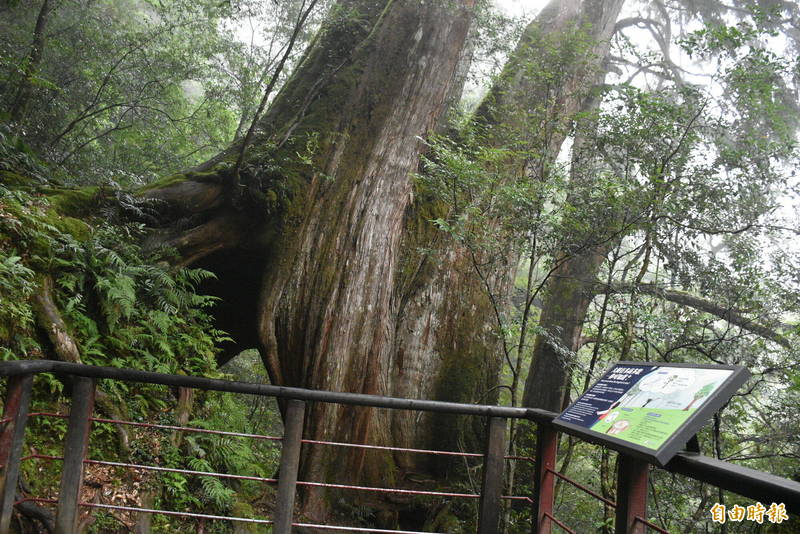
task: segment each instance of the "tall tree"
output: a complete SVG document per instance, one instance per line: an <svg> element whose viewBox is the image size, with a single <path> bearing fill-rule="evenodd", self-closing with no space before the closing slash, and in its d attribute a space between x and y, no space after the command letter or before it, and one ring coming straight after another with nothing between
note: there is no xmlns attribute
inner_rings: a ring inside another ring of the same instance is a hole
<svg viewBox="0 0 800 534"><path fill-rule="evenodd" d="M33 79L37 74L42 58L46 41L46 32L48 20L53 6L50 0L43 0L37 16L29 52L22 64L22 72L12 100L9 113L12 121L18 121L24 115L30 104L31 94L34 83Z"/></svg>
<svg viewBox="0 0 800 534"><path fill-rule="evenodd" d="M712 97L680 78L684 73L670 60L671 36L669 13L661 3L655 11L664 19L626 18L616 24L617 31L639 24L655 33L661 63L646 64L627 62L638 67L628 81L639 75L655 76L658 82L651 92L634 90L625 84L601 98L606 129L616 121L623 121L602 133L595 131L596 123L576 129L572 173L582 178L583 183L600 191L612 175L630 190L623 210L610 197L599 202L604 212L596 212L574 193L566 205L578 199L585 235L570 235L565 249L550 281L540 323L543 331L537 338L525 393L525 404L559 411L568 400L575 355L582 344L582 331L590 304L603 285L596 280L608 252L626 236L637 235L636 255L628 270L636 274L621 285L632 295L620 357L628 358L634 337L634 310L638 293L654 293L644 282L667 249L665 235L693 240L700 235L735 235L758 227L766 212L771 189L763 180L779 185L784 174L772 161L791 156L796 103L785 88L792 69L766 49L758 36L761 24L770 32L777 18L756 11L753 22L743 22L735 29L712 26L683 41L683 48L706 59L733 54L739 66L721 58L708 78L721 86L726 96L716 103L723 111L712 110ZM670 291L667 286L659 293L663 298L698 308L786 346L785 337L755 318L737 313L725 305L717 306L702 298ZM718 181L723 178L728 185L742 179L742 190L759 189L758 200L748 201ZM713 206L700 199L712 194L718 203ZM588 368L595 370L597 350ZM703 162L700 153L717 157ZM672 259L670 267L677 268L681 261ZM755 151L764 156L753 158ZM748 75L741 68L747 64Z"/></svg>
<svg viewBox="0 0 800 534"><path fill-rule="evenodd" d="M512 246L490 268L476 269L476 252L440 235L430 219L448 216L449 209L422 190L416 191L411 177L424 146L420 141L437 123L455 76L468 32L471 6L434 6L411 1L380 4L337 3L311 47L262 120L250 154L240 170L241 186L231 184L230 167L239 150L237 145L193 171L156 185L146 194L171 204L174 217L165 221L162 241L178 248L184 263L209 267L219 275L220 325L236 339L227 356L257 344L274 383L326 389L467 401L490 400L499 369L496 313L502 313L519 252ZM475 114L481 141L512 154L500 169L511 180L523 179L533 169L543 181L591 84L622 2L552 2L527 29L503 73ZM406 414L389 415L368 409L344 412L335 407L315 406L308 417L312 436L381 444L393 438L417 447L432 438L439 446L456 447L466 430L432 421L419 426ZM341 455L319 447L310 449L304 464L307 477L347 480L359 472L362 482L386 478L387 465L400 467L396 474L419 468L418 462L358 450ZM541 55L562 63L557 78L540 75ZM325 498L312 492L304 508L312 516L325 512ZM187 218L195 224L176 231L174 221Z"/></svg>
<svg viewBox="0 0 800 534"><path fill-rule="evenodd" d="M273 382L321 389L380 394L394 394L395 383L393 286L398 276L402 230L413 196L411 176L423 145L419 140L435 127L455 74L469 28L472 7L410 1L377 3L364 1L335 4L316 39L264 117L240 172L241 186L232 181L230 164L239 152L238 144L194 172L152 189L147 195L170 203L180 218L191 215L201 223L180 232L166 232L164 241L176 245L186 263L214 266L221 277L220 296L241 311L230 316L237 323L221 322L238 343L228 357L245 347L258 345ZM323 404L313 405L307 419L309 436L357 442L388 443L392 427L387 414L368 409L348 410ZM302 467L308 480L351 480L360 473L362 482L386 478L387 461L378 455L368 458L361 452L333 453L330 448L310 448ZM306 500L305 509L312 518L324 514L328 501L316 493ZM256 288L244 284L240 273L249 273ZM232 263L231 250L239 251Z"/></svg>

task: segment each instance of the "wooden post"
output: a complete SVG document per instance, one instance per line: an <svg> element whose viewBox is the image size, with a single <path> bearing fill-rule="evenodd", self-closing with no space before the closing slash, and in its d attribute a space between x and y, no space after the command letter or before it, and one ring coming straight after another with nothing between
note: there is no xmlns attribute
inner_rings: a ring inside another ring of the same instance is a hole
<svg viewBox="0 0 800 534"><path fill-rule="evenodd" d="M506 441L506 418L491 417L488 422L487 429L487 442L484 456L482 489L481 493L478 529L478 534L497 534L499 531L501 512L504 470Z"/></svg>
<svg viewBox="0 0 800 534"><path fill-rule="evenodd" d="M534 512L531 531L535 534L551 534L552 524L547 515L552 515L554 498L555 476L552 471L556 468L556 463L558 439L558 433L549 423L538 423L537 430L536 454L534 476Z"/></svg>
<svg viewBox="0 0 800 534"><path fill-rule="evenodd" d="M28 417L32 383L32 374L9 377L5 406L3 412L3 418L5 422L0 433L0 473L0 534L8 534L14 505L24 439L24 433Z"/></svg>
<svg viewBox="0 0 800 534"><path fill-rule="evenodd" d="M645 525L635 520L636 516L647 519L647 499L649 464L642 460L620 453L618 461L615 534L646 534L647 530Z"/></svg>
<svg viewBox="0 0 800 534"><path fill-rule="evenodd" d="M78 528L80 493L84 472L84 462L88 446L89 433L94 406L95 388L94 380L86 377L74 376L70 413L67 434L65 439L63 467L55 523L55 534L78 534Z"/></svg>
<svg viewBox="0 0 800 534"><path fill-rule="evenodd" d="M292 527L296 485L298 472L305 408L305 402L293 399L287 403L277 492L276 506L272 530L273 534L289 534Z"/></svg>

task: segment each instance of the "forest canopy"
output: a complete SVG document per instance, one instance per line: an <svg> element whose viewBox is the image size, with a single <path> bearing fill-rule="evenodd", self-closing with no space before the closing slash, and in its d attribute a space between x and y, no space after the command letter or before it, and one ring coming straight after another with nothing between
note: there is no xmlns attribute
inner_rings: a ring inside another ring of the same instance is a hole
<svg viewBox="0 0 800 534"><path fill-rule="evenodd" d="M10 0L0 4L0 353L3 359L46 359L379 395L562 410L617 360L731 364L747 367L753 377L697 437L703 454L800 481L800 316L800 191L798 137L800 122L800 5L781 0L553 0L520 8L521 2L389 0ZM280 427L280 409L262 400L103 382L96 406L102 416L265 434ZM485 429L469 420L317 404L305 415L310 439L463 451L480 450ZM276 448L211 437L161 436L100 426L96 453L123 463L144 457L169 467L269 478L278 466ZM300 474L318 481L418 488L425 480L473 491L476 463L434 462L378 450L366 453L304 448ZM272 492L248 482L171 475L144 479L91 473L134 506L188 509L209 514L268 516ZM308 519L376 527L458 532L475 530L476 506L332 495L320 489L303 492L297 512ZM714 502L748 503L734 494L654 470L651 481L651 521L672 532L709 532ZM607 499L615 495L611 452L564 436L559 470L591 483ZM198 532L194 522L102 511L87 517L86 532ZM612 532L613 513L559 485L556 504L581 532ZM34 409L51 412L65 406L70 380L46 374L36 385ZM67 423L32 422L30 448L56 455ZM26 490L51 495L59 486L55 466L23 468ZM21 511L20 533L49 532L53 515L34 505ZM534 429L511 424L508 455L529 454ZM529 531L530 510L509 505L504 516L507 533ZM529 492L530 475L508 470L506 494ZM252 532L213 521L205 532ZM749 532L750 524L730 522L723 532Z"/></svg>

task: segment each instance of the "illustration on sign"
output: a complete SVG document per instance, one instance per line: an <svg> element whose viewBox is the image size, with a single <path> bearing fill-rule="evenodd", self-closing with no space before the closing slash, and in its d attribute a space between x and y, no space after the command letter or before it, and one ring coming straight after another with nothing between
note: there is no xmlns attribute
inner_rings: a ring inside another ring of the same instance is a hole
<svg viewBox="0 0 800 534"><path fill-rule="evenodd" d="M733 373L732 369L719 368L673 367L668 365L627 364L616 366L558 417L559 421L584 428L650 449L657 450L674 434Z"/></svg>

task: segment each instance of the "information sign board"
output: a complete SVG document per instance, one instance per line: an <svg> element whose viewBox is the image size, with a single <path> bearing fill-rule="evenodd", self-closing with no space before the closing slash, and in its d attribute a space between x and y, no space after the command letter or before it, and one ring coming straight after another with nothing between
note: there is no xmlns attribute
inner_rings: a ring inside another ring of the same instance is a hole
<svg viewBox="0 0 800 534"><path fill-rule="evenodd" d="M654 362L619 362L554 420L554 424L565 432L577 435L585 439L647 460L663 467L686 443L730 398L751 375L744 367L729 365L703 365Z"/></svg>

